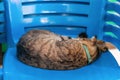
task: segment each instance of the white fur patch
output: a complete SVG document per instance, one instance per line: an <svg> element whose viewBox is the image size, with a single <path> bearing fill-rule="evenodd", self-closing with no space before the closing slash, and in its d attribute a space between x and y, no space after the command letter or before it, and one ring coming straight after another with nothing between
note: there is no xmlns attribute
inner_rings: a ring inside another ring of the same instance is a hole
<svg viewBox="0 0 120 80"><path fill-rule="evenodd" d="M120 67L120 51L116 48L114 49L109 49L109 51L113 56L117 62Z"/></svg>

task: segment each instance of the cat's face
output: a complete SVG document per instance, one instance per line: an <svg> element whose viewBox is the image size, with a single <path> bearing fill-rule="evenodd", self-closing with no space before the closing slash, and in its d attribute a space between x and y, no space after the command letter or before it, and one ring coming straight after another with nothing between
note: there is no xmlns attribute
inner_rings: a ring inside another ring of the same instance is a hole
<svg viewBox="0 0 120 80"><path fill-rule="evenodd" d="M104 52L108 50L108 47L107 47L105 42L100 40L98 40L97 39L96 44L98 48L101 52Z"/></svg>
<svg viewBox="0 0 120 80"><path fill-rule="evenodd" d="M92 37L91 39L85 38L80 38L80 40L81 40L83 44L91 46L97 46L97 47L100 52L104 52L107 51L108 48L107 47L105 42L101 40L97 40L96 37Z"/></svg>

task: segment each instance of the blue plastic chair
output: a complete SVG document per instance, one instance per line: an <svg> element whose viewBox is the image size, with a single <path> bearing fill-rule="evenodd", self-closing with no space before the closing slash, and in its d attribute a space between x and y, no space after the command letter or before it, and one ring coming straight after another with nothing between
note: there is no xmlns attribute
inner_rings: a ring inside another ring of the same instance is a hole
<svg viewBox="0 0 120 80"><path fill-rule="evenodd" d="M5 35L5 26L4 13L4 7L3 2L0 2L0 43L5 43L6 42Z"/></svg>
<svg viewBox="0 0 120 80"><path fill-rule="evenodd" d="M91 64L82 68L74 70L61 71L53 70L48 70L32 67L25 64L24 64L17 59L16 54L16 44L21 36L27 31L32 29L34 28L50 30L56 33L73 37L77 37L78 33L82 32L86 32L87 33L89 38L95 35L99 38L98 39L109 41L116 45L120 50L120 45L119 47L120 41L120 35L119 37L120 30L119 26L120 18L118 15L107 13L107 10L114 10L119 13L120 11L118 7L120 7L117 3L111 3L106 1L108 0L5 0L5 7L7 27L7 35L8 49L6 53L4 58L3 73L3 79L6 80L119 80L120 78L120 69L112 55L108 52L104 53L98 60ZM116 23L116 25L112 25L105 21L112 21ZM113 35L113 32L115 36L108 35L108 32L112 32Z"/></svg>
<svg viewBox="0 0 120 80"><path fill-rule="evenodd" d="M5 33L6 35L5 30L5 22L4 17L5 19L4 14L4 7L3 2L0 2L0 46L3 45L1 44L6 42L6 40ZM0 67L0 80L2 77L2 69ZM1 53L0 52L0 54L1 54Z"/></svg>

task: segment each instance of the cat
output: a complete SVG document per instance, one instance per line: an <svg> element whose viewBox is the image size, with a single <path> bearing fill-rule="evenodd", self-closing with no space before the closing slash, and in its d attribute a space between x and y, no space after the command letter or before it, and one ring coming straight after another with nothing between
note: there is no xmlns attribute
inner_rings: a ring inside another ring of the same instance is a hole
<svg viewBox="0 0 120 80"><path fill-rule="evenodd" d="M96 37L90 38L92 39L84 38L87 36L82 36L82 38L76 38L72 39L72 38L66 36L62 36L54 33L47 30L33 30L29 31L21 37L17 44L17 56L20 61L28 65L30 65L36 67L53 70L68 70L73 69L80 68L93 62L99 57L101 53L107 51L107 46L106 46L104 41L98 40L97 41ZM89 61L87 53L88 52L90 58L91 56L91 61Z"/></svg>

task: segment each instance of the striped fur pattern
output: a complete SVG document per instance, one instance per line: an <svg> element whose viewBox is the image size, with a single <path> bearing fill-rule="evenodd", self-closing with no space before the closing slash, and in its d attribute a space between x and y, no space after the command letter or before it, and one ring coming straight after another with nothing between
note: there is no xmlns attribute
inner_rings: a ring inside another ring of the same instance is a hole
<svg viewBox="0 0 120 80"><path fill-rule="evenodd" d="M18 59L24 63L32 66L46 69L59 70L67 70L79 68L83 66L87 65L88 61L85 51L83 47L83 45L85 45L87 46L93 61L92 62L96 60L100 54L102 52L107 50L106 45L105 47L105 42L98 40L95 37L91 39L85 38L81 38L71 39L68 37L59 35L49 31L45 30L31 30L22 36L17 44L17 55Z"/></svg>

